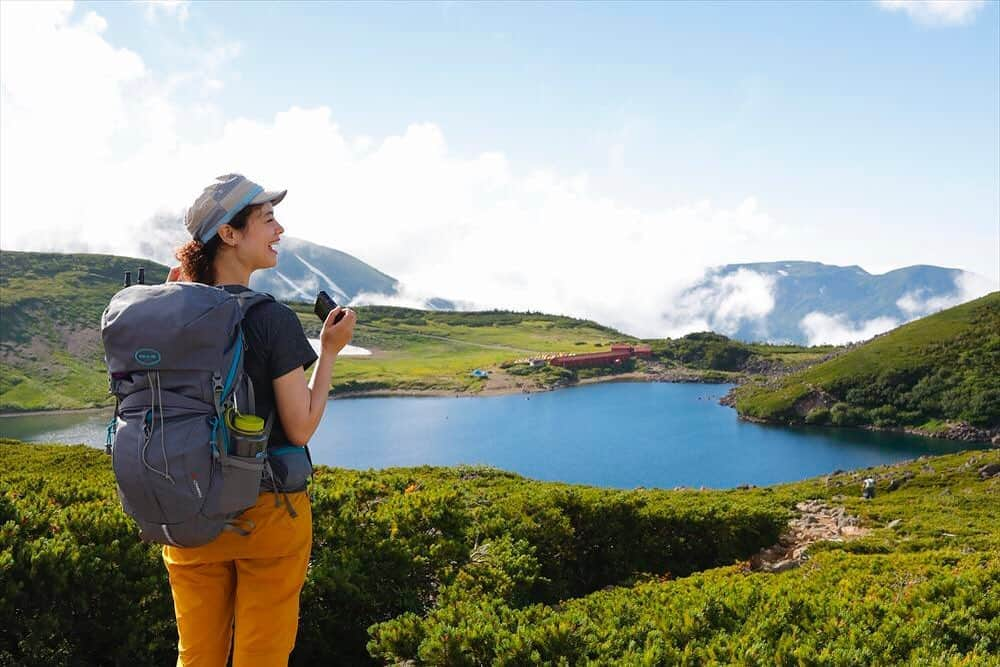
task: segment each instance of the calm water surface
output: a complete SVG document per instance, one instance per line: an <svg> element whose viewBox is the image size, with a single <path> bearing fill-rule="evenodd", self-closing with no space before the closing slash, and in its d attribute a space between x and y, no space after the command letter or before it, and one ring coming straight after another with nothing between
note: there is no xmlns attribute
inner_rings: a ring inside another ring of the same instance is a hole
<svg viewBox="0 0 1000 667"><path fill-rule="evenodd" d="M315 463L358 469L424 465L486 464L534 478L621 488L692 486L724 488L746 483L761 485L795 480L843 469L858 468L967 449L969 444L913 436L842 429L771 427L738 421L735 410L717 404L729 385L650 383L611 383L586 386L538 394L472 398L369 398L332 400L310 445ZM108 413L94 413L0 418L0 435L34 441L81 442L102 448Z"/></svg>

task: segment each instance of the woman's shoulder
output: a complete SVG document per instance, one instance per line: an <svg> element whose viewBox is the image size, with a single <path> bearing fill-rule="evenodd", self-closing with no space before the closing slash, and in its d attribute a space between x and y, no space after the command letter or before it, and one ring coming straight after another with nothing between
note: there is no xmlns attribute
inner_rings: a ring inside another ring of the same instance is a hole
<svg viewBox="0 0 1000 667"><path fill-rule="evenodd" d="M272 298L255 305L247 314L247 319L252 318L256 320L272 322L286 325L296 323L301 327L301 323L297 314L292 308L285 304L278 301Z"/></svg>

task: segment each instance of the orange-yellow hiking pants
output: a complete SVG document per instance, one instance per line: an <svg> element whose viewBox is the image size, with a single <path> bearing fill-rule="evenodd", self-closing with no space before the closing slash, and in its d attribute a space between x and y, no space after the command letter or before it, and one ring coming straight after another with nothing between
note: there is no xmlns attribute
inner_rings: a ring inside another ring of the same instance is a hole
<svg viewBox="0 0 1000 667"><path fill-rule="evenodd" d="M276 507L273 493L261 493L255 506L240 515L256 524L248 536L225 531L213 542L197 548L163 547L163 556L172 590L178 629L178 667L225 667L232 644L233 648L233 667L258 667L285 666L295 642L298 623L299 596L305 577L312 541L312 522L310 502L306 492L287 494L298 516L292 518L283 501Z"/></svg>

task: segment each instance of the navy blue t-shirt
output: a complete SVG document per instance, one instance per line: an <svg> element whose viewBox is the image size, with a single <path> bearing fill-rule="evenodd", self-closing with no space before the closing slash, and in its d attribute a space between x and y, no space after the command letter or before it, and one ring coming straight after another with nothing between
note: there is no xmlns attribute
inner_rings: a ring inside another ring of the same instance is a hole
<svg viewBox="0 0 1000 667"><path fill-rule="evenodd" d="M256 409L255 414L265 419L274 410L274 421L268 444L271 448L289 444L276 408L272 381L300 366L305 369L312 365L318 358L306 336L298 316L288 307L274 300L254 305L244 318L243 329L247 347L244 368L253 383ZM227 292L238 293L247 288L241 285L221 285Z"/></svg>

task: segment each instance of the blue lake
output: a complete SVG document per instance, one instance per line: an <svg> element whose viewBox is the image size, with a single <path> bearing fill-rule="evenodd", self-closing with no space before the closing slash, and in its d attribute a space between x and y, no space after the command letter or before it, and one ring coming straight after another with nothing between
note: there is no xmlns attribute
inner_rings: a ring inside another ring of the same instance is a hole
<svg viewBox="0 0 1000 667"><path fill-rule="evenodd" d="M760 485L801 479L841 469L859 468L966 449L971 445L915 436L850 429L796 428L765 426L738 421L735 410L717 404L729 385L653 383L604 383L538 394L464 398L411 397L331 399L321 425L309 445L315 463L358 469L424 465L486 464L534 478L621 488L681 486L727 488L746 483ZM81 442L102 448L109 412L0 418L0 436L33 441Z"/></svg>

